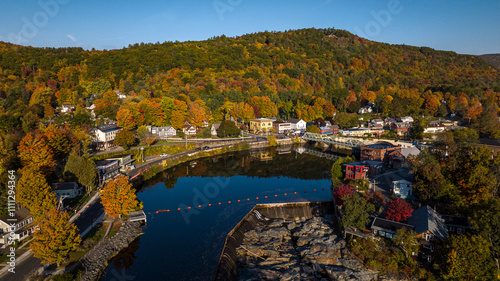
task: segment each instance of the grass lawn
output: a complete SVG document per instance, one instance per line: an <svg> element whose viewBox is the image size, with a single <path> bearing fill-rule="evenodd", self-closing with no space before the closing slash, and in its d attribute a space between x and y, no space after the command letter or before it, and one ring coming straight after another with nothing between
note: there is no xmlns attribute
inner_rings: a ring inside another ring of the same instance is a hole
<svg viewBox="0 0 500 281"><path fill-rule="evenodd" d="M121 221L117 221L116 223L115 221L111 229L109 234L108 235L109 238L113 237L119 230L122 225L122 222Z"/></svg>

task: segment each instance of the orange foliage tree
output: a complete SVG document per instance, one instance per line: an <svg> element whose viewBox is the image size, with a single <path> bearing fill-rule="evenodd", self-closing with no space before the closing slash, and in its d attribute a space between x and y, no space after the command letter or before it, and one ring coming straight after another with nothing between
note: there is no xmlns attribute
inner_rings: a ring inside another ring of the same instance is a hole
<svg viewBox="0 0 500 281"><path fill-rule="evenodd" d="M44 136L35 136L30 133L25 136L21 141L18 147L19 157L23 166L32 166L36 167L42 171L46 174L51 173L55 165L54 157L52 149L49 146Z"/></svg>
<svg viewBox="0 0 500 281"><path fill-rule="evenodd" d="M132 184L128 181L127 177L120 175L113 180L109 181L105 186L101 192L100 197L106 213L112 217L126 215L133 211L141 209L142 205L137 199L135 192L132 188Z"/></svg>

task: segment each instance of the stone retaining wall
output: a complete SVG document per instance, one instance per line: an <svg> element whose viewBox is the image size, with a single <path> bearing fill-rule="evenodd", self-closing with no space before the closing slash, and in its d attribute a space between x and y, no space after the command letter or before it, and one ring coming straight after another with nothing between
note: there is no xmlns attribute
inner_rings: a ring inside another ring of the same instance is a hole
<svg viewBox="0 0 500 281"><path fill-rule="evenodd" d="M143 234L141 229L140 222L126 222L113 237L109 239L105 239L100 242L82 259L82 263L86 271L84 275L79 279L82 281L88 281L97 280L101 272L103 272L107 266L109 260L121 250L129 246L129 244L139 236Z"/></svg>

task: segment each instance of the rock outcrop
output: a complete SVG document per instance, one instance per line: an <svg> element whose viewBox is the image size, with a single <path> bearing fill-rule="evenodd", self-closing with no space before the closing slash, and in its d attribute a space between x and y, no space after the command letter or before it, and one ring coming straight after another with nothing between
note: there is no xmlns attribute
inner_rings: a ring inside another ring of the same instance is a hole
<svg viewBox="0 0 500 281"><path fill-rule="evenodd" d="M364 268L363 263L349 253L345 240L333 231L333 217L317 217L307 220L286 221L281 219L265 221L261 221L254 229L247 231L239 248L237 248L240 280L250 281L255 280L312 280L322 281L331 280L360 280L364 281L379 280L378 272Z"/></svg>

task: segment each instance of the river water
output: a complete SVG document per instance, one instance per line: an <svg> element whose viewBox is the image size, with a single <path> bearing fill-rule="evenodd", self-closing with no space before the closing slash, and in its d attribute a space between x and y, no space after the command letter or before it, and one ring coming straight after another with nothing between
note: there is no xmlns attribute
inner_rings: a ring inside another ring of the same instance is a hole
<svg viewBox="0 0 500 281"><path fill-rule="evenodd" d="M210 158L200 159L179 165L167 170L145 184L137 193L138 199L143 202L148 221L143 230L144 234L116 256L110 263L101 280L111 281L154 280L212 280L214 275L227 233L258 203L269 203L331 200L330 188L331 182L327 176L333 161L299 152L293 148L273 149L237 152ZM170 210L170 212L155 212L159 210Z"/></svg>

